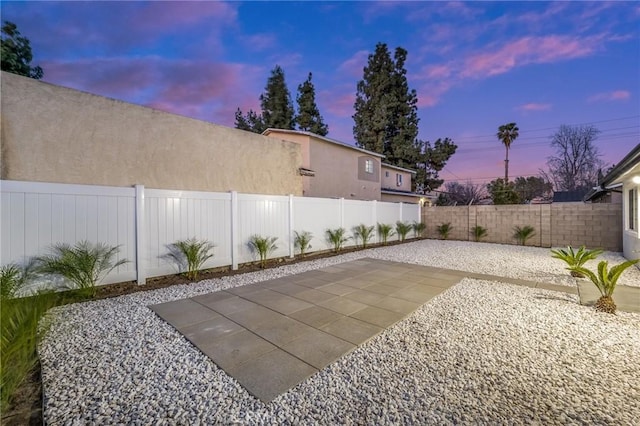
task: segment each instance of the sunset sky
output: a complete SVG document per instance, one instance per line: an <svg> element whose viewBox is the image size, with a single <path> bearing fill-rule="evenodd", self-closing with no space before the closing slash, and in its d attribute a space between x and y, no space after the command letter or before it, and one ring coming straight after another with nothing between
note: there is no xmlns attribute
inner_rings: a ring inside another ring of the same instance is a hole
<svg viewBox="0 0 640 426"><path fill-rule="evenodd" d="M521 135L510 151L510 176L537 175L551 152L549 137L561 124L593 124L602 131L596 143L607 163L616 163L640 141L640 4L636 2L237 2L1 2L2 20L12 21L31 42L34 58L33 63L44 68L44 81L227 126L233 126L235 108L260 110L258 98L274 65L283 67L294 102L297 87L312 71L319 107L329 128L329 137L351 144L356 85L377 42L386 42L391 51L398 45L408 50L408 84L418 92L421 140L451 137L460 147L441 176L447 180L480 182L504 175L504 148L494 135L501 124L516 121Z"/></svg>

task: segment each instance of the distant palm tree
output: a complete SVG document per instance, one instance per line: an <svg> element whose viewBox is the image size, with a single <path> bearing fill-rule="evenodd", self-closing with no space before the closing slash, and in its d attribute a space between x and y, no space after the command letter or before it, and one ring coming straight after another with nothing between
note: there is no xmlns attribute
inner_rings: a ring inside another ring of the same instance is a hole
<svg viewBox="0 0 640 426"><path fill-rule="evenodd" d="M499 127L497 135L498 139L504 144L506 148L505 171L505 182L508 182L508 167L509 159L508 155L511 143L519 136L519 129L516 124L512 122Z"/></svg>

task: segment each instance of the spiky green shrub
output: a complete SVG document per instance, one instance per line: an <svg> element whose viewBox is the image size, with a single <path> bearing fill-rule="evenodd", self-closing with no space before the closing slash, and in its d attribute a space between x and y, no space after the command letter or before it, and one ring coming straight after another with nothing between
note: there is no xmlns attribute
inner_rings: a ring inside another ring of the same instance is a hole
<svg viewBox="0 0 640 426"><path fill-rule="evenodd" d="M516 239L519 245L526 245L527 241L536 235L535 230L532 226L526 225L522 227L518 226L514 226L514 231L513 238Z"/></svg>
<svg viewBox="0 0 640 426"><path fill-rule="evenodd" d="M368 226L364 224L360 224L354 227L352 231L355 241L356 239L356 245L359 239L361 242L361 246L363 249L367 247L367 245L373 236L374 226Z"/></svg>
<svg viewBox="0 0 640 426"><path fill-rule="evenodd" d="M475 242L478 242L487 235L488 232L487 229L481 226L476 226L471 229L471 232Z"/></svg>
<svg viewBox="0 0 640 426"><path fill-rule="evenodd" d="M260 260L261 267L264 269L266 266L266 262L269 255L279 247L275 244L278 238L276 237L263 237L257 234L250 237L249 244L250 249L255 253L258 253Z"/></svg>
<svg viewBox="0 0 640 426"><path fill-rule="evenodd" d="M441 239L445 240L449 238L448 237L452 229L451 223L443 223L440 225L436 227L437 231L441 238Z"/></svg>
<svg viewBox="0 0 640 426"><path fill-rule="evenodd" d="M337 228L335 229L327 229L325 233L326 238L328 243L330 243L333 247L333 252L338 253L342 249L344 244L351 238L346 235L346 230L343 228Z"/></svg>
<svg viewBox="0 0 640 426"><path fill-rule="evenodd" d="M414 221L412 224L413 234L414 232L414 238L416 238L421 237L423 233L426 229L426 224L422 222Z"/></svg>
<svg viewBox="0 0 640 426"><path fill-rule="evenodd" d="M307 249L312 247L310 243L313 237L312 233L305 231L298 232L294 231L295 236L294 237L294 243L295 247L299 248L301 256L305 256Z"/></svg>
<svg viewBox="0 0 640 426"><path fill-rule="evenodd" d="M596 286L602 295L595 304L596 311L614 314L617 308L613 300L612 296L616 287L619 278L626 269L640 261L640 259L634 260L629 260L615 266L608 270L608 261L603 261L599 262L597 275L590 270L584 267L577 267L576 270L589 278Z"/></svg>
<svg viewBox="0 0 640 426"><path fill-rule="evenodd" d="M37 345L48 329L48 323L41 320L48 309L57 305L58 296L54 293L41 291L32 296L23 298L14 298L4 297L0 298L0 411L4 413L12 401L13 396L20 385L35 367L38 360Z"/></svg>
<svg viewBox="0 0 640 426"><path fill-rule="evenodd" d="M215 246L212 242L205 240L198 240L194 237L186 240L180 240L170 245L168 254L182 269L186 269L185 276L192 281L196 281L203 264L215 255L211 252Z"/></svg>
<svg viewBox="0 0 640 426"><path fill-rule="evenodd" d="M396 224L396 232L399 237L400 241L405 241L406 237L411 230L412 229L412 225L401 221L397 221Z"/></svg>
<svg viewBox="0 0 640 426"><path fill-rule="evenodd" d="M35 259L30 259L23 267L13 263L3 266L0 270L0 298L11 298L15 297L18 291L22 290L35 275L36 263Z"/></svg>
<svg viewBox="0 0 640 426"><path fill-rule="evenodd" d="M96 295L96 285L112 270L128 262L126 259L116 260L119 250L119 246L111 246L104 243L93 244L87 241L82 241L73 246L65 243L55 244L51 249L51 254L37 257L38 271L44 273L59 275L69 280L82 294L92 297Z"/></svg>
<svg viewBox="0 0 640 426"><path fill-rule="evenodd" d="M382 241L382 245L386 245L389 237L395 235L395 231L393 229L392 225L382 223L378 223L377 226L378 234Z"/></svg>
<svg viewBox="0 0 640 426"><path fill-rule="evenodd" d="M578 278L583 278L586 276L577 270L579 268L583 266L587 261L596 259L599 255L603 253L602 249L587 250L585 246L581 246L576 252L571 246L567 246L567 250L561 249L551 250L552 256L565 262L569 266L565 269L569 270L571 275Z"/></svg>

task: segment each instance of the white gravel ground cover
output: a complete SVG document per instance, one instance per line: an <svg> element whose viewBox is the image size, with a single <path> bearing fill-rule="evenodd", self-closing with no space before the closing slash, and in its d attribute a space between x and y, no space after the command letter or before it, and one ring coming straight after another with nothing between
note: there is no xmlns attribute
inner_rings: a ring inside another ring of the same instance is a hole
<svg viewBox="0 0 640 426"><path fill-rule="evenodd" d="M580 306L573 295L491 282L466 279L417 310L409 317L266 405L248 394L245 390L146 306L366 257L370 257L569 285L573 282L559 260L551 259L547 249L428 240L392 247L374 249L242 275L57 308L50 332L40 347L45 395L45 421L49 424L257 424L399 424L483 423L488 424L636 424L640 414L640 315L620 312L616 316L596 313L592 308ZM628 269L620 283L639 285L640 271ZM603 258L619 263L622 257L608 252Z"/></svg>

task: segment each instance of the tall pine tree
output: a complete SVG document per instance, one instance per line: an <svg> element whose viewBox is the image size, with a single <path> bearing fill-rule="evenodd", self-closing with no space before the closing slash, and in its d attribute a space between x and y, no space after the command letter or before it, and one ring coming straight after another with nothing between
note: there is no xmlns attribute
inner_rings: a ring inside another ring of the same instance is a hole
<svg viewBox="0 0 640 426"><path fill-rule="evenodd" d="M294 109L289 90L286 85L284 72L280 66L276 65L271 74L267 82L264 92L260 97L262 112L262 119L266 128L288 129L290 130L294 129Z"/></svg>
<svg viewBox="0 0 640 426"><path fill-rule="evenodd" d="M439 172L443 169L450 158L457 150L457 146L450 138L439 139L432 144L428 141L417 140L415 144L418 154L417 161L415 166L417 173L413 183L413 190L419 193L426 193L436 189L443 184L443 180L439 178Z"/></svg>
<svg viewBox="0 0 640 426"><path fill-rule="evenodd" d="M369 56L367 65L364 69L363 78L357 85L353 131L357 146L386 155L386 162L403 167L414 167L418 159L419 151L416 141L418 132L417 101L417 91L409 89L405 66L407 51L400 47L396 48L393 60L385 43L377 43L374 54Z"/></svg>
<svg viewBox="0 0 640 426"><path fill-rule="evenodd" d="M298 86L297 102L298 106L298 113L295 119L299 130L311 132L325 137L328 133L328 126L325 124L315 101L315 88L312 82L312 73L309 73L306 81Z"/></svg>
<svg viewBox="0 0 640 426"><path fill-rule="evenodd" d="M294 129L294 110L290 93L286 85L284 72L280 66L276 65L267 81L264 93L260 95L261 109L261 115L251 110L244 116L239 107L235 114L235 128L245 130L257 133L261 133L268 128L289 129Z"/></svg>

